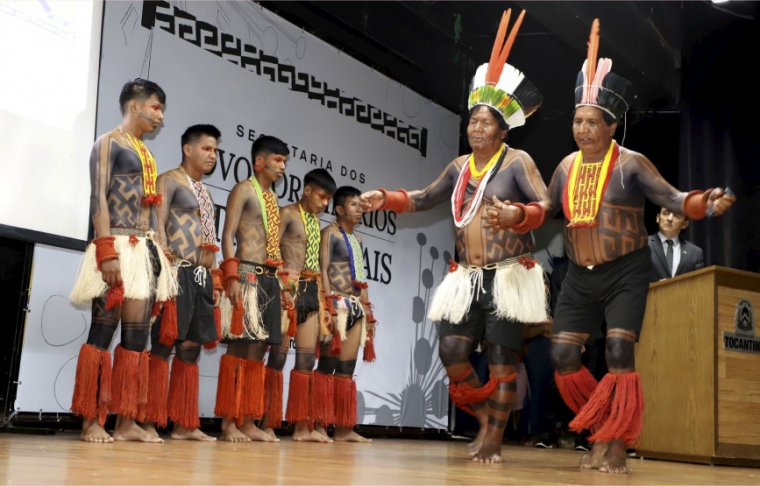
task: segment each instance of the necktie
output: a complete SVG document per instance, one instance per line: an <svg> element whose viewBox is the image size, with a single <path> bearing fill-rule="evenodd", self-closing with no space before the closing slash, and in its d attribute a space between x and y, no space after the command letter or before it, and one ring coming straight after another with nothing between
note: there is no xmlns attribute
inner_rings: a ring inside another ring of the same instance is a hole
<svg viewBox="0 0 760 487"><path fill-rule="evenodd" d="M666 239L665 242L667 246L666 256L666 260L668 269L669 276L673 277L673 262L674 258L673 251L673 241L670 239Z"/></svg>

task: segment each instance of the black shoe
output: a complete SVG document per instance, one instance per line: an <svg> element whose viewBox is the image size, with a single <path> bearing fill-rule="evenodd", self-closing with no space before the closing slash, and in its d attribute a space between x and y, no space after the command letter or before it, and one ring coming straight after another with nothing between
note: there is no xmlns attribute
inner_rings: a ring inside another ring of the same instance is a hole
<svg viewBox="0 0 760 487"><path fill-rule="evenodd" d="M539 441L533 445L535 446L533 447L545 449L549 449L553 448L553 445L547 441L546 442L542 440L543 441Z"/></svg>
<svg viewBox="0 0 760 487"><path fill-rule="evenodd" d="M582 444L578 444L575 446L575 450L578 451L582 451L586 452L590 450L589 449L586 445Z"/></svg>

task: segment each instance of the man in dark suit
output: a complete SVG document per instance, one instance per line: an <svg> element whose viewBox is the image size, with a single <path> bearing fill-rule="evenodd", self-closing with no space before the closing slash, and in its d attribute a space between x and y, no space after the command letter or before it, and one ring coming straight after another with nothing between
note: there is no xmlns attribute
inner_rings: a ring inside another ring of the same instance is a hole
<svg viewBox="0 0 760 487"><path fill-rule="evenodd" d="M702 249L680 237L681 231L687 227L689 222L683 214L675 213L663 207L657 215L656 220L659 226L659 231L655 234L649 236L649 246L651 251L652 265L649 281L654 282L673 277L704 267L703 253Z"/></svg>

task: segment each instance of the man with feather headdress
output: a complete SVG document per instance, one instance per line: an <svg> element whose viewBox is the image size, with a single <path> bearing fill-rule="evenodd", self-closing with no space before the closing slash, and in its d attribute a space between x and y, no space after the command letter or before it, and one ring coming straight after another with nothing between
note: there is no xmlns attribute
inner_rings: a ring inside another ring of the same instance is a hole
<svg viewBox="0 0 760 487"><path fill-rule="evenodd" d="M489 463L501 461L501 442L516 388L516 367L522 350L523 324L546 321L546 305L543 271L533 258L533 239L530 231L542 225L548 192L533 160L526 152L507 146L504 142L509 130L520 126L541 104L542 98L535 88L520 71L505 63L525 13L521 13L508 38L506 34L510 11L503 15L489 63L480 66L474 77L468 103L470 111L467 134L472 153L457 158L449 163L437 179L424 189L411 191L375 190L362 195L366 210L387 209L398 212L423 211L450 199L455 228L458 263L452 261L449 273L439 286L431 304L428 318L439 323L439 353L450 380L450 394L456 405L479 419L479 433L468 449L472 460ZM491 380L482 385L468 360L469 353L481 343L485 344Z"/></svg>

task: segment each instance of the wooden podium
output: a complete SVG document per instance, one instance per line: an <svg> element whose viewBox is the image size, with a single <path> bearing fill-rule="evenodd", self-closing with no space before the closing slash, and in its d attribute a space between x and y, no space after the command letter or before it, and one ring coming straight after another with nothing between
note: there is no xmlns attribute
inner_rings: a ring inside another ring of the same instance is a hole
<svg viewBox="0 0 760 487"><path fill-rule="evenodd" d="M636 353L636 366L641 375L645 399L644 425L639 452L644 457L718 464L760 465L760 338L755 320L760 312L760 274L713 266L650 285L647 306L640 340ZM737 330L737 316L741 324Z"/></svg>

